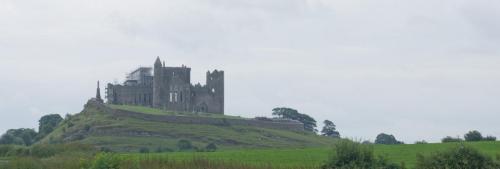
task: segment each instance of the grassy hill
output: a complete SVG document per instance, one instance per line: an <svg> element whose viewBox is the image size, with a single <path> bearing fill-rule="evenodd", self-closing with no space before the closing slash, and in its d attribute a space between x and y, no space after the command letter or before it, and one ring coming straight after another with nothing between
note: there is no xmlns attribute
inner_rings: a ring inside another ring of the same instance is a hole
<svg viewBox="0 0 500 169"><path fill-rule="evenodd" d="M322 146L327 146L334 142L334 139L318 136L311 133L244 126L233 125L227 126L169 123L162 122L148 121L130 117L114 116L108 110L115 109L119 109L157 115L196 116L215 118L242 118L240 117L219 115L204 113L191 113L169 112L144 107L107 105L103 107L87 104L82 112L67 119L53 132L40 141L40 143L62 143L75 142L96 145L96 146L108 148L114 151L127 152L135 152L142 148L147 148L151 150L156 150L160 146L164 148L176 149L176 143L182 139L189 140L196 146L201 148L210 143L215 143L221 149L267 148L280 148Z"/></svg>

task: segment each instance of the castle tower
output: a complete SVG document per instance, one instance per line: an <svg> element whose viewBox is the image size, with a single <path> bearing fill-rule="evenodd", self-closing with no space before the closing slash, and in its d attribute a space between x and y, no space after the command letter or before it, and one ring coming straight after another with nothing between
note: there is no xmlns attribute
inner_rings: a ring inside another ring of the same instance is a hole
<svg viewBox="0 0 500 169"><path fill-rule="evenodd" d="M162 93L161 89L163 80L163 75L162 77L163 71L164 64L163 66L162 63L159 57L158 56L154 64L154 71L153 90L153 107L156 108L160 108L162 107L162 103L161 99Z"/></svg>
<svg viewBox="0 0 500 169"><path fill-rule="evenodd" d="M224 114L224 71L222 71L214 70L213 72L207 71L206 85L209 91L213 97L213 103L214 104L209 107L209 112L219 112L223 114Z"/></svg>
<svg viewBox="0 0 500 169"><path fill-rule="evenodd" d="M103 101L101 97L100 90L100 85L98 80L97 85L96 100L102 103L103 103Z"/></svg>

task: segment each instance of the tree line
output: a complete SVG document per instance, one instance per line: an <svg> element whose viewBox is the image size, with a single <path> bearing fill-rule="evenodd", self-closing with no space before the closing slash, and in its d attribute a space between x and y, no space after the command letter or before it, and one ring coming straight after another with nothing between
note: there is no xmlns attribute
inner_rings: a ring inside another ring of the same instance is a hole
<svg viewBox="0 0 500 169"><path fill-rule="evenodd" d="M0 137L0 144L7 144L22 145L29 146L42 139L47 135L53 131L64 119L58 114L50 114L44 116L40 118L38 132L33 129L26 128L14 129L10 129Z"/></svg>

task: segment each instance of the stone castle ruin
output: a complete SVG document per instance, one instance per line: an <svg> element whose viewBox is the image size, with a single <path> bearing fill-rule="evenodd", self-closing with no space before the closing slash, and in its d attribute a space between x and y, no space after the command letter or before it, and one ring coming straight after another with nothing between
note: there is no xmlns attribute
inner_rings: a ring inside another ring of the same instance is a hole
<svg viewBox="0 0 500 169"><path fill-rule="evenodd" d="M106 91L107 104L131 105L146 106L171 111L194 112L203 112L219 114L224 114L224 71L215 70L207 73L206 85L200 85L199 83L195 85L191 84L191 68L185 66L177 67L167 67L164 62L162 63L158 56L154 64L154 68L148 67L141 67L128 74L126 81L122 84L107 84Z"/></svg>

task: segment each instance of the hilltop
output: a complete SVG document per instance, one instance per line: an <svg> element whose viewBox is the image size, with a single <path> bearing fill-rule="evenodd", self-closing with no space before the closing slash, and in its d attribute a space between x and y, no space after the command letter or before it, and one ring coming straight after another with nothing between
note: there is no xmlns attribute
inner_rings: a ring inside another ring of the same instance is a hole
<svg viewBox="0 0 500 169"><path fill-rule="evenodd" d="M203 147L208 144L215 143L221 149L271 148L312 147L329 145L334 142L334 139L320 136L301 130L294 129L295 124L291 123L282 127L270 122L263 122L252 119L217 114L172 112L143 107L100 104L90 100L81 112L66 119L51 133L38 143L66 143L73 142L93 145L110 149L114 151L127 152L135 152L142 148L147 148L153 150L160 147L176 150L176 143L182 139L188 140L198 147Z"/></svg>

